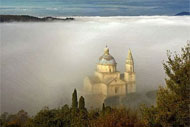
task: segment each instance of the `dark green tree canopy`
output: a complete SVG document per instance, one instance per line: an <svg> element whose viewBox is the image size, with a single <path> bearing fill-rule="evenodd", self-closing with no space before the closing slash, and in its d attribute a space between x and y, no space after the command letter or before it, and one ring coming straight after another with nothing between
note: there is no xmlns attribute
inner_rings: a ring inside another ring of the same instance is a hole
<svg viewBox="0 0 190 127"><path fill-rule="evenodd" d="M72 95L72 107L73 109L77 109L78 107L77 93L77 90L75 89Z"/></svg>
<svg viewBox="0 0 190 127"><path fill-rule="evenodd" d="M166 80L166 84L168 88L169 89L173 92L180 96L184 99L188 99L189 98L190 80L190 43L188 43L186 47L182 48L182 54L180 55L176 53L172 56L172 53L168 51L168 60L167 62L162 65L164 65L165 73L167 74L168 78Z"/></svg>
<svg viewBox="0 0 190 127"><path fill-rule="evenodd" d="M163 65L167 76L166 81L166 87L160 87L157 94L157 99L156 106L152 106L151 108L145 107L142 110L143 115L146 125L152 127L158 127L156 126L166 127L170 126L175 127L186 127L190 126L190 107L189 109L190 101L190 43L186 43L188 44L181 50L181 54L174 53L176 54L172 55L171 51L168 51L168 59Z"/></svg>
<svg viewBox="0 0 190 127"><path fill-rule="evenodd" d="M79 109L85 109L85 100L83 96L81 96L79 100Z"/></svg>
<svg viewBox="0 0 190 127"><path fill-rule="evenodd" d="M105 110L105 104L103 102L102 109L103 113Z"/></svg>

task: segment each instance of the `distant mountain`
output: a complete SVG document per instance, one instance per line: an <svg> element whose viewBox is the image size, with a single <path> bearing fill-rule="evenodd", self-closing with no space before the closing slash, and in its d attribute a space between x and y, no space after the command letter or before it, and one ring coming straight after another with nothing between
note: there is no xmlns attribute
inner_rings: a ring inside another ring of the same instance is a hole
<svg viewBox="0 0 190 127"><path fill-rule="evenodd" d="M0 15L0 22L43 22L58 21L70 21L75 19L73 18L59 18L49 17L45 17L41 18L27 15Z"/></svg>
<svg viewBox="0 0 190 127"><path fill-rule="evenodd" d="M181 12L177 14L175 15L177 16L181 16L190 15L190 12Z"/></svg>

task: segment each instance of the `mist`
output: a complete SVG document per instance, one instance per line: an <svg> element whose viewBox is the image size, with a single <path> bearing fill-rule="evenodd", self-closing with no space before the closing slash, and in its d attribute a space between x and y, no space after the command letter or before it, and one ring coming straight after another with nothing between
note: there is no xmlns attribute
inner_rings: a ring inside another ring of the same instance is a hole
<svg viewBox="0 0 190 127"><path fill-rule="evenodd" d="M79 92L82 92L83 82L84 77L88 75L93 75L99 58L103 53L104 48L107 44L110 49L110 53L115 59L117 63L117 70L124 73L125 67L124 67L128 51L129 47L132 51L135 64L135 70L137 77L137 91L139 92L157 89L159 85L165 85L164 80L165 76L162 64L167 57L165 52L168 50L179 52L181 48L186 44L186 41L190 39L190 16L177 17L157 16L135 16L133 17L75 17L76 21L63 22L41 23L0 23L1 37L1 111L16 112L21 109L23 109L30 113L35 113L45 106L52 107L59 107L66 103L70 104L71 97L73 89L77 88Z"/></svg>

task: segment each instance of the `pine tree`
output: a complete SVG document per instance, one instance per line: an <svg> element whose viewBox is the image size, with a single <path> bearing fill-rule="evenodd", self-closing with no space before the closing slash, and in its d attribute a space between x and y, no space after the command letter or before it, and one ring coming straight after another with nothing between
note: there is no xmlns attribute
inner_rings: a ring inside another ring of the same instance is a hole
<svg viewBox="0 0 190 127"><path fill-rule="evenodd" d="M168 51L168 60L167 62L162 65L164 65L165 73L166 73L168 77L166 80L166 88L161 88L159 92L158 93L157 101L158 111L161 110L166 112L168 112L164 114L170 117L170 118L167 122L172 125L185 126L190 126L190 106L189 108L190 102L190 43L186 43L188 44L181 50L182 54L180 55L176 53L173 56L172 53ZM163 118L162 114L159 118L164 121L165 123L165 119L163 120Z"/></svg>
<svg viewBox="0 0 190 127"><path fill-rule="evenodd" d="M189 42L185 48L182 48L182 54L180 55L175 53L173 57L172 58L172 53L168 51L168 60L167 62L162 65L164 65L165 73L167 74L168 78L166 80L166 84L168 89L173 92L177 95L183 100L185 100L189 99L189 95L190 91L189 92L190 84L190 44Z"/></svg>
<svg viewBox="0 0 190 127"><path fill-rule="evenodd" d="M153 127L155 126L156 127L160 126L167 127L173 126L174 127L186 127L190 126L190 111L189 107L190 103L190 73L190 43L188 43L186 47L181 49L183 50L181 55L177 54L176 53L172 56L171 52L168 52L168 61L167 61L162 65L164 65L165 73L166 73L168 77L166 80L166 87L160 87L157 94L157 99L156 106L152 106L151 108L145 107L142 111L145 123L149 126Z"/></svg>
<svg viewBox="0 0 190 127"><path fill-rule="evenodd" d="M72 95L72 107L73 109L77 109L78 107L77 93L77 90L75 88L74 91Z"/></svg>
<svg viewBox="0 0 190 127"><path fill-rule="evenodd" d="M79 100L79 109L85 109L85 100L83 96L81 96Z"/></svg>

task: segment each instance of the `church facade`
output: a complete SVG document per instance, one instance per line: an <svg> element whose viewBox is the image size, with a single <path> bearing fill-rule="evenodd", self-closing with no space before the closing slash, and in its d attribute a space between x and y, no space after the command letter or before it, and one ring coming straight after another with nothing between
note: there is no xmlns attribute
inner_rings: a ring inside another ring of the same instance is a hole
<svg viewBox="0 0 190 127"><path fill-rule="evenodd" d="M136 92L136 76L134 70L134 64L133 57L130 49L128 52L128 56L127 56L125 65L125 69L124 73L119 73L121 72L117 71L117 64L113 56L110 54L109 49L107 46L106 47L102 56L100 57L98 62L96 66L96 71L95 71L93 76L89 76L85 77L84 82L84 91L86 95L103 95L105 98L115 96L124 96L128 93L131 93Z"/></svg>

